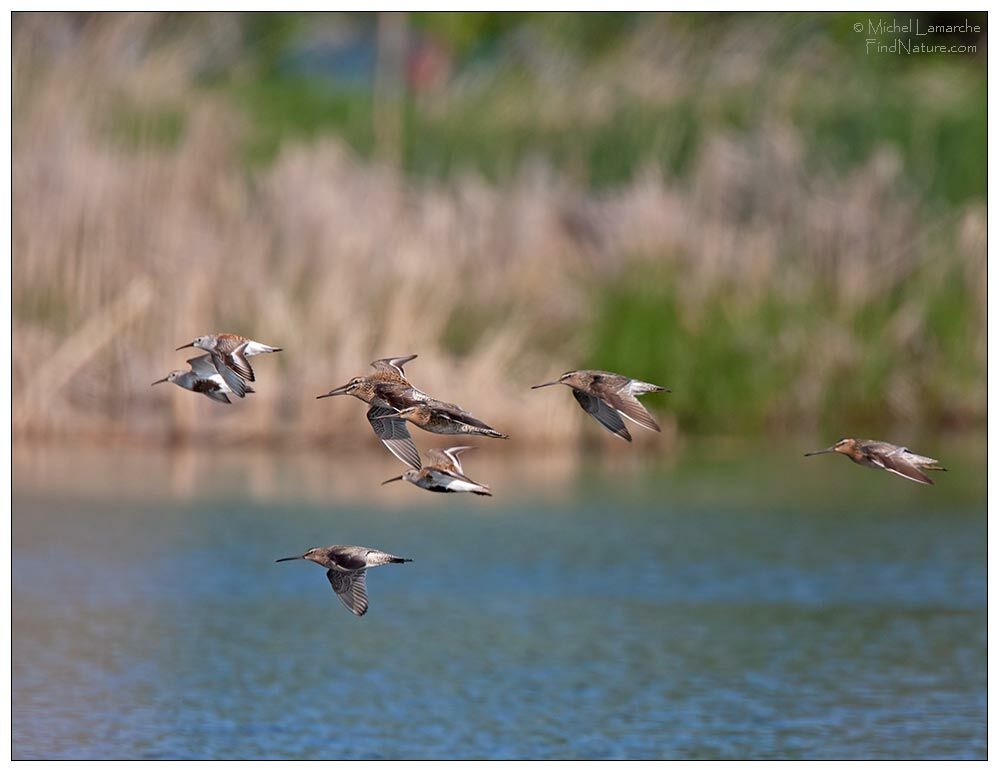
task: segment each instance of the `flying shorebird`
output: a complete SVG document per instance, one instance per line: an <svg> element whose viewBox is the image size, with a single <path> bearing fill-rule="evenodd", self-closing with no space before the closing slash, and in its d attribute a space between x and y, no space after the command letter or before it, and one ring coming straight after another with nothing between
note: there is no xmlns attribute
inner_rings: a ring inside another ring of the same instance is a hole
<svg viewBox="0 0 999 772"><path fill-rule="evenodd" d="M255 381L255 376L247 358L264 353L272 353L282 351L282 349L257 342L235 334L227 333L217 333L197 337L190 343L177 348L179 350L190 347L200 348L208 352L217 371L234 394L243 398L247 392L246 381Z"/></svg>
<svg viewBox="0 0 999 772"><path fill-rule="evenodd" d="M504 439L508 439L509 435L498 432L456 405L433 399L429 399L399 410L397 415L429 432L439 434L464 434Z"/></svg>
<svg viewBox="0 0 999 772"><path fill-rule="evenodd" d="M370 405L366 415L376 435L393 455L408 465L419 469L421 465L420 456L404 419L398 416L398 410L411 406L422 400L430 399L427 395L412 386L406 377L403 368L405 364L417 357L413 355L378 359L370 363L375 371L365 376L355 377L345 384L317 397L317 399L342 395L353 396Z"/></svg>
<svg viewBox="0 0 999 772"><path fill-rule="evenodd" d="M378 550L360 546L340 545L333 545L326 547L317 547L309 550L302 555L279 559L275 562L282 562L301 559L308 560L327 568L327 577L334 591L346 607L357 616L363 616L369 608L365 584L365 569L393 563L404 563L413 561Z"/></svg>
<svg viewBox="0 0 999 772"><path fill-rule="evenodd" d="M490 487L475 482L464 474L459 458L460 453L473 448L469 446L457 446L444 449L433 449L426 451L430 462L424 467L411 469L399 476L383 481L383 485L393 481L404 480L429 491L446 493L457 492L470 492L478 495L491 496Z"/></svg>
<svg viewBox="0 0 999 772"><path fill-rule="evenodd" d="M659 432L660 428L652 416L637 399L638 395L654 392L670 392L667 388L629 378L619 374L597 370L579 370L567 372L554 381L532 386L532 390L558 384L568 385L580 406L612 433L630 442L632 438L623 421L622 416L641 426Z"/></svg>
<svg viewBox="0 0 999 772"><path fill-rule="evenodd" d="M174 383L182 388L203 394L213 400L230 404L229 394L233 393L222 377L216 371L209 353L205 355L187 360L191 370L175 370L169 373L167 377L154 382L150 385L166 382ZM254 389L247 385L245 393L253 393Z"/></svg>
<svg viewBox="0 0 999 772"><path fill-rule="evenodd" d="M935 484L932 480L920 470L948 471L940 465L938 460L913 453L906 448L882 441L849 438L845 438L829 448L804 454L810 456L828 453L839 453L849 458L855 463L872 468L883 469L910 480L923 484Z"/></svg>

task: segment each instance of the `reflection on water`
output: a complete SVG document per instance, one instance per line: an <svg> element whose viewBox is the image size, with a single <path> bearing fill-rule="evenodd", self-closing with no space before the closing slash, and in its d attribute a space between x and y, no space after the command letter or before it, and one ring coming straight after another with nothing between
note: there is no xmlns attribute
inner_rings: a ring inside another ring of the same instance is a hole
<svg viewBox="0 0 999 772"><path fill-rule="evenodd" d="M434 496L409 486L377 487L398 468L391 457L328 458L319 453L67 452L17 449L14 460L13 563L13 757L709 758L986 757L986 530L984 448L979 443L934 444L951 470L931 489L853 466L843 459L805 459L783 452L714 444L685 448L665 463L618 453L604 458L467 456L472 477L494 484L496 498ZM320 567L272 560L311 546L337 542L378 546L416 560L370 572L368 616L355 619L335 600Z"/></svg>

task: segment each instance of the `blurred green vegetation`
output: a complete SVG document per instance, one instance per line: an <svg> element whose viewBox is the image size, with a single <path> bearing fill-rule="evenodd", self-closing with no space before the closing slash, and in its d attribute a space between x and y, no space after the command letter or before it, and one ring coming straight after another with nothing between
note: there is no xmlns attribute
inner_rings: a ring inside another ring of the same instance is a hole
<svg viewBox="0 0 999 772"><path fill-rule="evenodd" d="M697 304L696 313L683 312L685 292L682 275L645 270L629 273L594 294L595 313L587 333L588 366L623 372L672 388L665 400L683 430L694 433L723 429L728 433L751 434L810 423L809 411L794 404L792 384L805 380L824 356L832 325L850 332L856 349L848 364L840 364L822 373L824 400L817 417L824 432L839 436L850 426L865 427L870 431L891 426L900 409L890 403L898 373L915 375L909 412L927 425L952 427L957 419L950 411L954 392L973 393L981 387L983 375L977 347L983 332L963 278L953 267L940 279L936 272L925 271L908 277L851 312L845 312L818 282L792 299L772 293L758 303L741 303L732 291L718 290ZM905 303L923 309L925 336L904 347L895 342L894 324ZM791 330L798 345L781 344Z"/></svg>
<svg viewBox="0 0 999 772"><path fill-rule="evenodd" d="M904 57L867 54L852 24L870 14L767 14L765 28L774 40L749 80L713 78L710 56L692 54L690 79L671 98L643 99L637 90L622 87L611 93L612 104L581 122L570 99L561 116L541 109L548 95L544 62L534 63L524 48L549 50L557 56L559 89L574 90L585 100L588 81L616 62L643 25L658 24L685 31L702 47L720 46L736 23L761 22L743 14L676 14L584 13L413 13L409 20L412 34L441 44L452 56L452 80L472 79L474 85L448 89L446 97L407 92L402 154L404 168L412 174L442 178L470 168L497 182L511 178L525 158L542 157L573 179L597 189L627 181L644 164L654 162L671 175L683 177L696 157L699 137L717 128L748 133L782 118L798 129L815 168L834 168L842 175L864 163L877 148L889 144L900 154L909 186L933 202L954 203L985 196L986 76L984 56L936 54ZM247 14L243 25L250 66L215 80L253 120L245 151L251 163L269 163L286 141L335 132L364 157L373 154L373 102L367 73L339 79L336 74L301 73L288 65L293 51L317 20L308 14ZM344 14L343 19L366 30L357 37L371 40L374 18L365 14Z"/></svg>

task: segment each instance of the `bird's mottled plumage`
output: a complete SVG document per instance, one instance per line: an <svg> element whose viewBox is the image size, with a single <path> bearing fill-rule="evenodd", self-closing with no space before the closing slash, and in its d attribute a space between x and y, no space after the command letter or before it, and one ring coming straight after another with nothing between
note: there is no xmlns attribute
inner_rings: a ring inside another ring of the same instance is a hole
<svg viewBox="0 0 999 772"><path fill-rule="evenodd" d="M850 438L845 438L829 448L804 454L808 456L830 453L837 453L847 457L857 464L873 468L882 469L918 483L932 485L934 481L921 470L946 471L936 459L916 454L904 447L881 441Z"/></svg>
<svg viewBox="0 0 999 772"><path fill-rule="evenodd" d="M169 382L191 391L203 394L214 401L230 404L229 394L233 393L223 378L219 375L214 366L210 354L205 355L187 360L191 370L173 370L165 378L155 381L152 385L165 382ZM245 393L254 393L253 388L247 385Z"/></svg>
<svg viewBox="0 0 999 772"><path fill-rule="evenodd" d="M327 568L327 577L334 591L345 606L357 616L363 616L368 608L368 600L366 590L365 573L367 569L391 563L404 563L413 561L378 550L366 547L347 545L331 545L333 546L312 548L302 555L283 558L275 562L281 562L302 559L309 560Z"/></svg>
<svg viewBox="0 0 999 772"><path fill-rule="evenodd" d="M317 397L317 399L342 395L353 396L370 405L367 416L376 435L394 455L409 466L420 469L421 463L417 449L407 426L407 419L429 432L441 434L469 434L502 438L506 437L454 404L434 399L411 384L405 374L404 365L417 357L413 355L378 359L371 363L374 372L353 378L345 384Z"/></svg>
<svg viewBox="0 0 999 772"><path fill-rule="evenodd" d="M428 399L401 409L397 415L427 431L438 434L464 434L504 439L508 439L508 435L499 432L456 405L433 399Z"/></svg>
<svg viewBox="0 0 999 772"><path fill-rule="evenodd" d="M386 480L383 484L400 480L404 480L429 491L446 493L461 492L470 492L478 495L491 496L490 487L476 482L464 474L459 457L461 453L473 448L466 446L456 446L444 449L432 449L427 452L428 463L421 468L415 468L408 470L400 476Z"/></svg>
<svg viewBox="0 0 999 772"><path fill-rule="evenodd" d="M317 397L317 399L342 395L353 396L370 405L367 416L374 432L390 452L405 463L418 468L421 464L419 454L406 425L406 421L398 416L398 411L429 397L413 387L405 376L404 365L418 356L414 355L378 359L370 363L375 372L353 378L345 384Z"/></svg>
<svg viewBox="0 0 999 772"><path fill-rule="evenodd" d="M571 388L575 398L582 408L612 433L630 442L631 436L622 419L626 418L639 425L657 432L661 431L656 421L644 406L638 401L637 396L653 392L670 392L667 388L629 378L620 374L598 370L579 370L566 372L558 380L533 386L534 389L561 383Z"/></svg>
<svg viewBox="0 0 999 772"><path fill-rule="evenodd" d="M247 381L255 382L255 375L248 359L259 354L279 352L283 349L263 344L233 333L217 333L196 337L191 343L180 346L177 350L190 347L200 348L208 352L214 367L232 393L241 398L248 392Z"/></svg>

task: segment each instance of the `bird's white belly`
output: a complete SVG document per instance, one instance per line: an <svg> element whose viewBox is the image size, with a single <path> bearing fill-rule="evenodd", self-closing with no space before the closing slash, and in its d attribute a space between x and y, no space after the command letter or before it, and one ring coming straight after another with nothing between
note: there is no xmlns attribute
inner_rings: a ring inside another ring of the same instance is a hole
<svg viewBox="0 0 999 772"><path fill-rule="evenodd" d="M471 492L477 490L479 486L460 479L453 479L445 485L448 490L458 492Z"/></svg>

